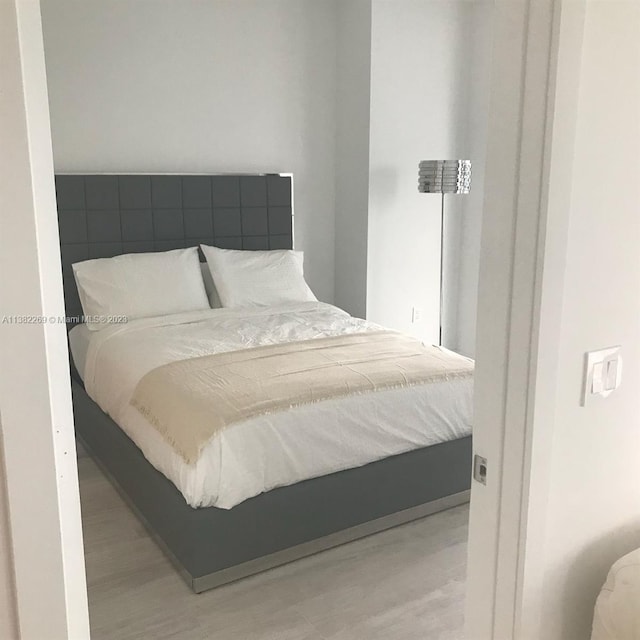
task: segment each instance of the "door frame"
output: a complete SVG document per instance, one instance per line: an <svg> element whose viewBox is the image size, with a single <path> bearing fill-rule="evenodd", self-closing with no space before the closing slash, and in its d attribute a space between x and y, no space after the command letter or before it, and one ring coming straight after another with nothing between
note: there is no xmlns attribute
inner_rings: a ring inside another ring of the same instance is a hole
<svg viewBox="0 0 640 640"><path fill-rule="evenodd" d="M4 0L0 4L0 81L0 123L3 147L0 160L3 182L0 189L3 231L0 235L0 302L1 306L0 345L3 361L0 370L1 431L10 532L2 531L2 538L9 537L13 564L17 629L8 630L24 640L89 638L89 623L67 343L49 113L40 7L38 0Z"/></svg>
<svg viewBox="0 0 640 640"><path fill-rule="evenodd" d="M553 416L558 360L575 130L586 0L495 0L494 56L487 157L478 314L474 432L474 452L488 459L487 485L474 482L471 496L466 615L466 634L472 639L538 638L543 571L545 515L548 499L548 471L553 442Z"/></svg>

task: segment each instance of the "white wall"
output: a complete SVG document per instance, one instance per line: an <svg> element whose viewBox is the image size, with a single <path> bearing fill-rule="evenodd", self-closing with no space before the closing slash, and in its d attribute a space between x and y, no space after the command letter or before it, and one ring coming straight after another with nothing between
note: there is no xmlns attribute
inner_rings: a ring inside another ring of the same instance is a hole
<svg viewBox="0 0 640 640"><path fill-rule="evenodd" d="M316 295L358 314L433 341L437 339L439 292L439 196L417 194L417 162L429 158L472 158L475 177L470 197L447 197L447 243L445 273L445 333L447 345L474 354L475 318L490 35L490 0L211 0L157 0L153 2L53 0L42 4L56 171L172 172L291 171L295 174L296 246L306 252L306 273ZM423 322L411 324L412 306L423 310Z"/></svg>
<svg viewBox="0 0 640 640"><path fill-rule="evenodd" d="M160 0L148 1L114 0L50 0L42 5L56 171L167 172L293 172L295 177L296 247L306 251L306 271L311 287L321 300L334 300L334 141L335 127L336 11L334 1L294 0Z"/></svg>
<svg viewBox="0 0 640 640"><path fill-rule="evenodd" d="M371 320L437 343L439 318L440 224L440 195L419 194L417 190L418 162L424 159L471 158L475 164L474 200L466 203L463 196L448 196L446 200L445 299L445 344L455 349L460 341L472 353L475 340L475 322L465 322L462 339L458 330L458 290L464 291L463 309L475 308L479 246L479 224L462 224L462 218L471 215L479 219L484 155L482 137L486 124L479 115L485 107L489 83L489 2L403 0L374 0L372 16L370 168L368 251L367 315ZM460 283L460 246L470 248L464 266L464 273L472 282ZM422 310L422 321L412 324L413 306ZM471 127L476 129L472 144Z"/></svg>
<svg viewBox="0 0 640 640"><path fill-rule="evenodd" d="M371 0L343 0L338 3L336 114L336 164L335 277L335 303L355 316L366 317L368 211L369 203L369 154L371 47Z"/></svg>
<svg viewBox="0 0 640 640"><path fill-rule="evenodd" d="M541 636L548 640L588 639L595 598L613 561L640 544L640 327L640 74L640 5L632 0L590 0L587 5L573 172L572 197L559 360L559 372L552 457L550 470L546 536L545 574ZM607 399L582 409L579 405L584 352L617 344L623 345L624 369L622 387Z"/></svg>
<svg viewBox="0 0 640 640"><path fill-rule="evenodd" d="M470 357L474 357L475 353L481 236L487 144L489 100L492 57L494 6L493 0L476 0L466 6L466 35L470 47L468 85L468 100L464 119L467 157L472 160L472 183L470 193L461 198L455 233L446 240L446 250L450 262L445 268L445 290L449 289L450 295L445 301L445 330L448 346Z"/></svg>

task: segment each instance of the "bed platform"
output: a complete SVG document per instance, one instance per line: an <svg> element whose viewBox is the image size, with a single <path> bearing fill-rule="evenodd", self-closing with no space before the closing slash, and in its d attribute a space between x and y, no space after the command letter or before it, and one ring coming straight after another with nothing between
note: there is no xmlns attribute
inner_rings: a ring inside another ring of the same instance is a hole
<svg viewBox="0 0 640 640"><path fill-rule="evenodd" d="M229 510L212 507L193 509L169 480L148 463L139 449L128 437L88 396L79 382L74 380L72 387L77 436L174 563L189 586L197 593L439 511L468 501L470 481L471 437L467 437L398 455L366 465L276 489L252 498Z"/></svg>
<svg viewBox="0 0 640 640"><path fill-rule="evenodd" d="M380 460L366 465L278 488L250 499L228 510L211 507L196 509L189 506L178 489L149 463L125 432L89 398L77 373L71 380L77 437L161 546L193 591L197 593L389 528L468 501L471 478L471 437L461 438ZM144 175L126 176L67 175L56 177L66 306L69 317L82 314L70 265L76 261L138 251L158 251L206 243L227 248L261 249L293 247L293 224L291 175L207 176Z"/></svg>

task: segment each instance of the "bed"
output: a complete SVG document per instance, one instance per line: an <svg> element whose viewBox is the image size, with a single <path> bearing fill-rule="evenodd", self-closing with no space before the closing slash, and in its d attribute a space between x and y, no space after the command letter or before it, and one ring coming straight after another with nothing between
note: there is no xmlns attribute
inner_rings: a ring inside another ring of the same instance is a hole
<svg viewBox="0 0 640 640"><path fill-rule="evenodd" d="M128 402L139 380L159 366L196 355L237 351L243 348L370 332L379 329L330 305L310 301L268 308L246 309L209 309L136 320L93 332L80 323L70 331L75 419L78 437L172 560L191 588L198 592L467 501L471 461L470 425L472 380L466 378L327 400L245 420L211 438L194 464L187 464ZM289 249L293 246L292 177L284 175L184 176L82 176L58 176L56 180L67 313L73 319L82 315L70 264L87 259L139 252L162 251L206 244L245 250Z"/></svg>
<svg viewBox="0 0 640 640"><path fill-rule="evenodd" d="M605 582L601 589L595 604L591 640L632 640L640 637L640 613L637 606L640 601L640 549L636 549L616 561L609 571Z"/></svg>

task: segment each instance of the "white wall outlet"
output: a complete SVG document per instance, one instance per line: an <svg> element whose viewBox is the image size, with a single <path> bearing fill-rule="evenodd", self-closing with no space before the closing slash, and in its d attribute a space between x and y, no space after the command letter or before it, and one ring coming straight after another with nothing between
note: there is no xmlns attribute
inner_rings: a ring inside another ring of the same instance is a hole
<svg viewBox="0 0 640 640"><path fill-rule="evenodd" d="M423 314L422 313L422 309L418 307L413 307L412 310L412 323L417 323L422 321Z"/></svg>
<svg viewBox="0 0 640 640"><path fill-rule="evenodd" d="M586 407L596 396L607 397L620 386L622 374L621 346L616 346L596 351L588 352L585 357L585 366L582 399L581 405Z"/></svg>

